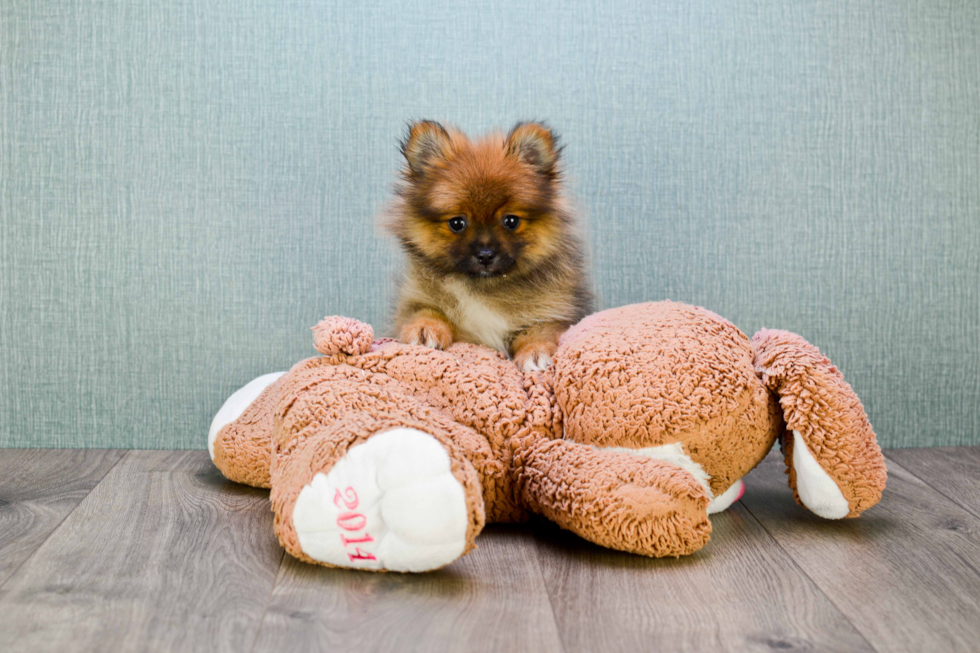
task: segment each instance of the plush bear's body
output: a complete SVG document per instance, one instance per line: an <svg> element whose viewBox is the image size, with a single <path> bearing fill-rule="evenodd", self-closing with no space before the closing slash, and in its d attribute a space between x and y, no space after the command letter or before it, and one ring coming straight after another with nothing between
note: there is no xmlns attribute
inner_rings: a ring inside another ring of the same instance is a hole
<svg viewBox="0 0 980 653"><path fill-rule="evenodd" d="M260 377L231 397L215 419L210 441L214 462L230 480L271 488L276 533L289 554L314 563L376 570L423 571L444 565L471 550L485 522L522 521L535 512L600 545L649 556L684 555L703 547L710 535L709 514L726 508L742 494L742 479L782 437L796 499L827 518L855 516L878 501L886 477L883 459L860 402L829 361L803 339L786 332L762 331L751 342L736 327L706 310L666 301L624 307L591 315L563 335L552 371L524 374L495 351L460 343L442 351L375 339L369 326L346 318L328 318L315 328L315 345L323 356L300 362L286 374Z"/></svg>

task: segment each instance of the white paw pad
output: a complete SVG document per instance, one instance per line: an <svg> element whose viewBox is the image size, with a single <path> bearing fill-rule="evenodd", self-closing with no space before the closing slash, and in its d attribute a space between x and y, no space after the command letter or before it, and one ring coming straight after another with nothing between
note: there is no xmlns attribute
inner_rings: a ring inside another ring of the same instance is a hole
<svg viewBox="0 0 980 653"><path fill-rule="evenodd" d="M707 509L707 515L715 514L723 512L743 496L745 488L743 480L739 479L732 484L726 491L719 495L712 498Z"/></svg>
<svg viewBox="0 0 980 653"><path fill-rule="evenodd" d="M449 564L464 552L469 519L464 488L451 472L449 456L441 444L429 434L411 428L399 428L379 434L354 447L326 473L318 473L299 493L292 516L300 546L305 554L316 560L344 567L401 571L425 571Z"/></svg>
<svg viewBox="0 0 980 653"><path fill-rule="evenodd" d="M796 489L802 503L815 514L826 519L840 519L846 516L850 510L848 502L835 482L822 468L809 451L799 431L793 430L794 435L792 463L796 473Z"/></svg>

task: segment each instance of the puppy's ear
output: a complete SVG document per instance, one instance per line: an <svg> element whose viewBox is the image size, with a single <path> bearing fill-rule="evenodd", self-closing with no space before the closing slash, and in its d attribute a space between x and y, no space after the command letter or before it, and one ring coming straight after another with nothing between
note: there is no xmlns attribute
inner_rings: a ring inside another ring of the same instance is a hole
<svg viewBox="0 0 980 653"><path fill-rule="evenodd" d="M506 143L508 154L516 157L545 175L552 175L556 174L561 149L557 137L545 124L533 122L523 122L517 124L508 135Z"/></svg>
<svg viewBox="0 0 980 653"><path fill-rule="evenodd" d="M409 127L409 133L401 145L401 150L408 165L408 171L411 175L419 177L424 175L426 168L437 160L445 158L449 152L451 144L449 134L443 126L436 122L427 120L412 122Z"/></svg>

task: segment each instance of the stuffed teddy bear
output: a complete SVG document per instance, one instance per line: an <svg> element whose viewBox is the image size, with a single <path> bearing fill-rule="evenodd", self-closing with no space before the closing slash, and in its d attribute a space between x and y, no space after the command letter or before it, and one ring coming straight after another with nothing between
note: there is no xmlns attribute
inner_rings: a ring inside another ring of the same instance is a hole
<svg viewBox="0 0 980 653"><path fill-rule="evenodd" d="M824 518L855 517L878 502L887 476L883 457L860 401L835 367L802 337L783 331L762 330L750 341L737 327L707 310L673 302L635 304L594 314L568 330L561 338L552 369L524 374L499 352L460 342L443 351L374 337L370 326L349 318L330 317L314 327L314 344L322 356L302 361L286 373L261 376L232 395L216 415L208 438L213 463L231 480L270 489L275 531L286 552L308 562L347 568L418 572L439 568L468 553L486 522L519 522L536 513L600 546L650 556L680 556L699 550L712 532L709 515L725 509L743 494L742 479L780 439L796 501Z"/></svg>

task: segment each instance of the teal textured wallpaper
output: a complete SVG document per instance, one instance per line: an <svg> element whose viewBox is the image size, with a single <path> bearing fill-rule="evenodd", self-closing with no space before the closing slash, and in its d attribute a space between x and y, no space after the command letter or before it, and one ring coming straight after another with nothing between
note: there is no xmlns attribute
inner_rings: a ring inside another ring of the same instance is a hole
<svg viewBox="0 0 980 653"><path fill-rule="evenodd" d="M429 117L478 131L528 118L548 119L565 137L567 170L586 215L597 287L605 306L665 298L705 305L751 333L763 326L796 330L829 354L861 396L883 445L980 444L980 2L865 0L844 3L814 0L499 2L489 7L440 1L342 3L316 0L4 0L0 10L0 446L204 448L209 421L225 397L254 376L279 369L313 353L309 328L324 314L345 314L383 325L399 257L372 225L399 165L396 144L409 118Z"/></svg>

